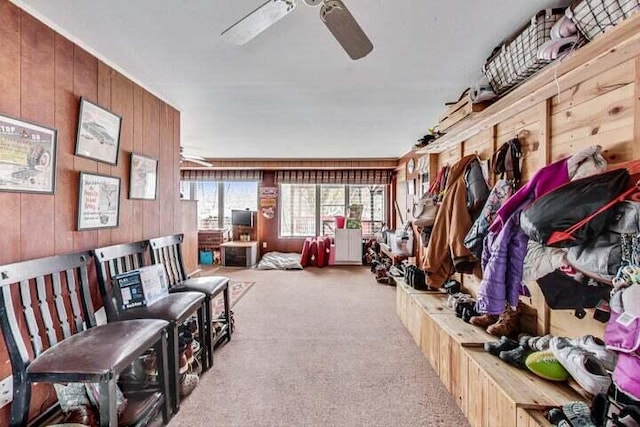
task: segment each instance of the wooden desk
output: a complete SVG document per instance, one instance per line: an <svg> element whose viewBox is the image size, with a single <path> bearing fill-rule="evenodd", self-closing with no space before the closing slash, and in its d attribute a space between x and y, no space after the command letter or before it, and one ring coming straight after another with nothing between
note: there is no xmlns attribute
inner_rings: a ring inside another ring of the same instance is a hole
<svg viewBox="0 0 640 427"><path fill-rule="evenodd" d="M232 242L227 242L220 245L222 262L222 266L250 267L256 265L258 258L258 241L252 241L246 242L242 241L230 241Z"/></svg>

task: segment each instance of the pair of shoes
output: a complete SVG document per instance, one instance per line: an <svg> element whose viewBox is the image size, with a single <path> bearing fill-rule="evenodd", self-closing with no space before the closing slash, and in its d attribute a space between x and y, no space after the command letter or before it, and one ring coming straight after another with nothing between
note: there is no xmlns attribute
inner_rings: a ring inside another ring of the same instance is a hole
<svg viewBox="0 0 640 427"><path fill-rule="evenodd" d="M498 315L486 314L486 313L481 315L472 317L471 318L469 323L475 326L485 329L494 324L498 321Z"/></svg>
<svg viewBox="0 0 640 427"><path fill-rule="evenodd" d="M481 314L475 310L475 303L473 306L469 307L465 307L462 311L462 316L461 316L464 322L469 323L470 323L470 319L477 317Z"/></svg>
<svg viewBox="0 0 640 427"><path fill-rule="evenodd" d="M601 393L606 393L612 381L605 367L599 359L590 352L582 348L573 345L569 339L562 337L553 337L550 342L550 349L558 360L580 386L588 392L594 395Z"/></svg>
<svg viewBox="0 0 640 427"><path fill-rule="evenodd" d="M525 361L526 367L533 373L542 378L553 381L566 381L570 375L549 349L545 351L536 351L528 355Z"/></svg>
<svg viewBox="0 0 640 427"><path fill-rule="evenodd" d="M544 351L549 349L549 343L553 335L548 334L543 336L532 336L528 334L521 334L517 337L520 344L528 347L534 351Z"/></svg>
<svg viewBox="0 0 640 427"><path fill-rule="evenodd" d="M447 301L447 306L455 311L456 306L459 302L463 302L471 300L471 295L465 293L459 292L448 296Z"/></svg>
<svg viewBox="0 0 640 427"><path fill-rule="evenodd" d="M496 336L511 336L515 334L518 330L520 326L519 317L519 307L515 309L508 307L503 313L499 315L497 322L487 327L486 331L490 334Z"/></svg>
<svg viewBox="0 0 640 427"><path fill-rule="evenodd" d="M519 344L505 336L503 336L497 341L484 343L484 350L495 356L499 356L500 353L504 351L509 351L518 348Z"/></svg>
<svg viewBox="0 0 640 427"><path fill-rule="evenodd" d="M604 342L599 338L595 337L592 335L586 335L579 338L572 338L568 339L569 343L574 346L581 348L593 354L604 366L608 371L613 371L615 367L617 359L616 353L607 349Z"/></svg>
<svg viewBox="0 0 640 427"><path fill-rule="evenodd" d="M186 373L181 375L180 379L179 390L181 398L188 396L197 386L199 382L199 378L198 375L191 373Z"/></svg>
<svg viewBox="0 0 640 427"><path fill-rule="evenodd" d="M525 362L527 358L532 352L526 347L518 344L517 347L507 351L501 351L499 354L499 358L507 363L520 369L528 369Z"/></svg>

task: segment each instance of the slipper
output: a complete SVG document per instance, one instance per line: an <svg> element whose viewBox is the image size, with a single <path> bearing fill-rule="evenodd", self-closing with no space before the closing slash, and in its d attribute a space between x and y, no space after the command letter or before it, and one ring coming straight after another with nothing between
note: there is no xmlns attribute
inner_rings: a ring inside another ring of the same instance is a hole
<svg viewBox="0 0 640 427"><path fill-rule="evenodd" d="M583 402L579 401L570 402L562 406L562 411L569 421L571 426L576 427L597 427L591 418L591 412L587 404Z"/></svg>

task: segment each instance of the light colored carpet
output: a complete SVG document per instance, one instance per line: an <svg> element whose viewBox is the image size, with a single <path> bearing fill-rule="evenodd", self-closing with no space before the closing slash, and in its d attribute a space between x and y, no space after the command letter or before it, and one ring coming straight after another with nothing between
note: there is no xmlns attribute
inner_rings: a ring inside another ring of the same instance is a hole
<svg viewBox="0 0 640 427"><path fill-rule="evenodd" d="M232 279L257 282L234 308L237 329L232 341L215 352L214 368L202 375L200 384L191 396L183 401L180 411L171 422L171 426L421 426L463 426L469 424L395 314L395 288L376 283L372 274L363 267L334 267L321 269L312 268L302 271L263 271L236 269L217 270L216 274L229 275Z"/></svg>

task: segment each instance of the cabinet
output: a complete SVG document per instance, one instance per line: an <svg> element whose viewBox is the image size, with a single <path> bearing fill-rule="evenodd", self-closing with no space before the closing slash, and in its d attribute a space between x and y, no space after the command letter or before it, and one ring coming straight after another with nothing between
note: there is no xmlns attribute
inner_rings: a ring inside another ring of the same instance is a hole
<svg viewBox="0 0 640 427"><path fill-rule="evenodd" d="M220 245L222 262L223 266L250 267L257 263L258 245L257 241L244 242L240 241L233 241L231 242L227 242Z"/></svg>
<svg viewBox="0 0 640 427"><path fill-rule="evenodd" d="M335 229L335 264L338 265L362 265L362 229Z"/></svg>

